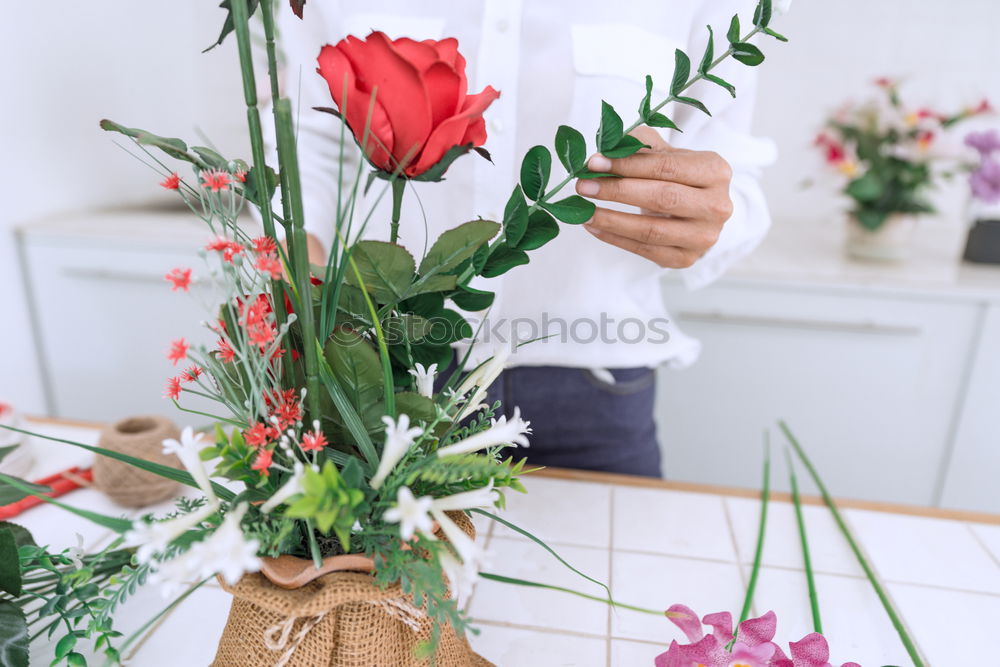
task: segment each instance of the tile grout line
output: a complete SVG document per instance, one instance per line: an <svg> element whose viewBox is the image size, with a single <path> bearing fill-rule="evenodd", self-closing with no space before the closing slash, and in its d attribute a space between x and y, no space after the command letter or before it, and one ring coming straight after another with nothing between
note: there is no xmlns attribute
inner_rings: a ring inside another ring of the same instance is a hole
<svg viewBox="0 0 1000 667"><path fill-rule="evenodd" d="M741 562L741 554L738 545L727 499L722 499L723 509L733 548L738 572L744 592L744 595L748 585L748 581L744 571L743 565ZM752 608L756 609L756 603L754 600Z"/></svg>
<svg viewBox="0 0 1000 667"><path fill-rule="evenodd" d="M1000 560L986 544L982 539L974 528L967 522L963 522L963 524L972 535L974 539L986 553L991 560L1000 568Z"/></svg>
<svg viewBox="0 0 1000 667"><path fill-rule="evenodd" d="M612 591L613 577L614 545L614 510L615 490L614 486L609 486L609 527L608 550L608 580L607 582L608 590ZM606 663L607 667L612 667L611 659L612 657L612 645L611 641L612 631L612 614L615 610L613 606L609 604L607 610L606 634L605 638L606 650Z"/></svg>

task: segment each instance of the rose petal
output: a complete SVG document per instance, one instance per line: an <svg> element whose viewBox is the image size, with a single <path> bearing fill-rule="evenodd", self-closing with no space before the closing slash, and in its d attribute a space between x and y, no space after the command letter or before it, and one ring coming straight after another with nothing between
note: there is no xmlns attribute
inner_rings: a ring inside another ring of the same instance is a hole
<svg viewBox="0 0 1000 667"><path fill-rule="evenodd" d="M499 96L499 92L488 85L482 93L466 98L465 108L462 112L446 120L436 127L428 139L418 162L406 170L407 175L419 175L439 161L448 150L457 145L462 144L471 121L482 116L487 107Z"/></svg>
<svg viewBox="0 0 1000 667"><path fill-rule="evenodd" d="M392 41L393 48L404 58L415 66L420 73L424 72L432 65L440 59L438 52L432 40L418 41L404 37Z"/></svg>
<svg viewBox="0 0 1000 667"><path fill-rule="evenodd" d="M457 104L460 83L460 78L449 65L438 60L423 72L424 83L431 106L432 112L432 127L436 128L440 124L457 113L460 108Z"/></svg>
<svg viewBox="0 0 1000 667"><path fill-rule="evenodd" d="M323 47L317 60L319 66L316 71L327 81L333 99L358 142L362 144L370 108L371 114L368 145L365 152L373 163L381 169L390 169L390 153L394 142L393 131L384 109L376 100L372 106L370 93L362 89L351 62L342 49L328 45ZM344 98L346 87L346 101Z"/></svg>

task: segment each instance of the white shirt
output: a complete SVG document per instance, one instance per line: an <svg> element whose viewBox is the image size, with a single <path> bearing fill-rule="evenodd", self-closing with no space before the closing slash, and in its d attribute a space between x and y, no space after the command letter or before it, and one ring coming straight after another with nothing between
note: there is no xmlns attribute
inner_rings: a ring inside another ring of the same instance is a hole
<svg viewBox="0 0 1000 667"><path fill-rule="evenodd" d="M754 3L731 0L631 0L612 4L604 0L442 0L419 2L326 0L307 3L303 22L282 7L280 29L285 62L283 91L298 107L298 149L303 182L306 228L330 247L335 219L340 128L338 120L311 107L333 105L326 82L315 71L320 48L351 34L363 37L372 30L419 39L457 38L467 61L471 94L490 84L502 94L485 113L492 164L471 153L454 162L443 183L421 183L406 187L399 241L418 258L441 232L477 216L500 221L526 149L539 143L550 147L558 125L568 124L583 132L592 151L602 98L615 106L627 125L636 119L646 73L655 80L654 101L663 98L672 73L674 48L683 48L697 64L707 39L707 23L715 27L717 54L723 50L730 17L738 10L752 10ZM488 350L497 343L509 344L515 330L521 341L550 333L551 338L522 346L512 360L513 364L611 368L691 364L698 356L699 344L669 323L660 285L664 270L648 260L599 241L580 227L560 224L560 235L541 249L529 252L530 262L492 280L477 278L472 286L498 292L477 348ZM712 282L735 260L748 254L765 236L770 220L757 172L777 157L772 141L749 135L756 84L753 69L729 60L714 72L736 85L737 99L713 84L701 82L691 90L714 113L711 118L690 107L663 109L685 132L667 131L663 136L675 147L718 151L733 167L731 194L735 209L715 246L693 266L681 271L688 287L697 288ZM378 203L365 235L370 238L388 239L390 210L388 193ZM378 179L367 199L374 202L385 182ZM552 184L564 176L555 160Z"/></svg>

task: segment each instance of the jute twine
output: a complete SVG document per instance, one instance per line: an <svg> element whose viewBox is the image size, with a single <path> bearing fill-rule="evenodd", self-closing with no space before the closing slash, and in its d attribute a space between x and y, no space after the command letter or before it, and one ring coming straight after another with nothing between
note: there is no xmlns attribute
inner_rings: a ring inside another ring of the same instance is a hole
<svg viewBox="0 0 1000 667"><path fill-rule="evenodd" d="M235 586L221 585L234 596L232 606L212 667L426 667L430 660L418 661L414 654L417 644L432 637L432 622L423 610L414 605L412 597L403 594L398 584L384 590L379 588L370 574L355 572L336 572L324 576L299 589L289 590L279 588L257 573L244 576ZM442 627L434 663L439 667L494 667L491 663L474 653L465 637L458 637L452 627ZM448 513L471 537L475 533L471 520L462 512Z"/></svg>
<svg viewBox="0 0 1000 667"><path fill-rule="evenodd" d="M98 456L93 467L93 485L110 497L114 502L125 507L142 508L170 498L177 492L178 483L105 456ZM181 464L175 455L164 455L162 451L163 439L181 437L178 428L170 419L158 416L141 416L127 418L106 427L100 434L98 446L149 461L180 468Z"/></svg>

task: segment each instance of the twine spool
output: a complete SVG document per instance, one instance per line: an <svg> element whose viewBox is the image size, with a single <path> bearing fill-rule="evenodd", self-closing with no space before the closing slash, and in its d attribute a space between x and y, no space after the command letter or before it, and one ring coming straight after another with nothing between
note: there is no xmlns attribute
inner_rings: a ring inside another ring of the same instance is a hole
<svg viewBox="0 0 1000 667"><path fill-rule="evenodd" d="M107 495L116 503L125 507L142 508L170 498L177 493L178 483L105 456L98 456L93 467L93 486ZM117 452L180 469L181 465L176 455L163 455L163 440L170 438L176 439L180 437L179 429L170 419L158 416L140 416L127 418L108 426L101 432L98 442L98 446Z"/></svg>

